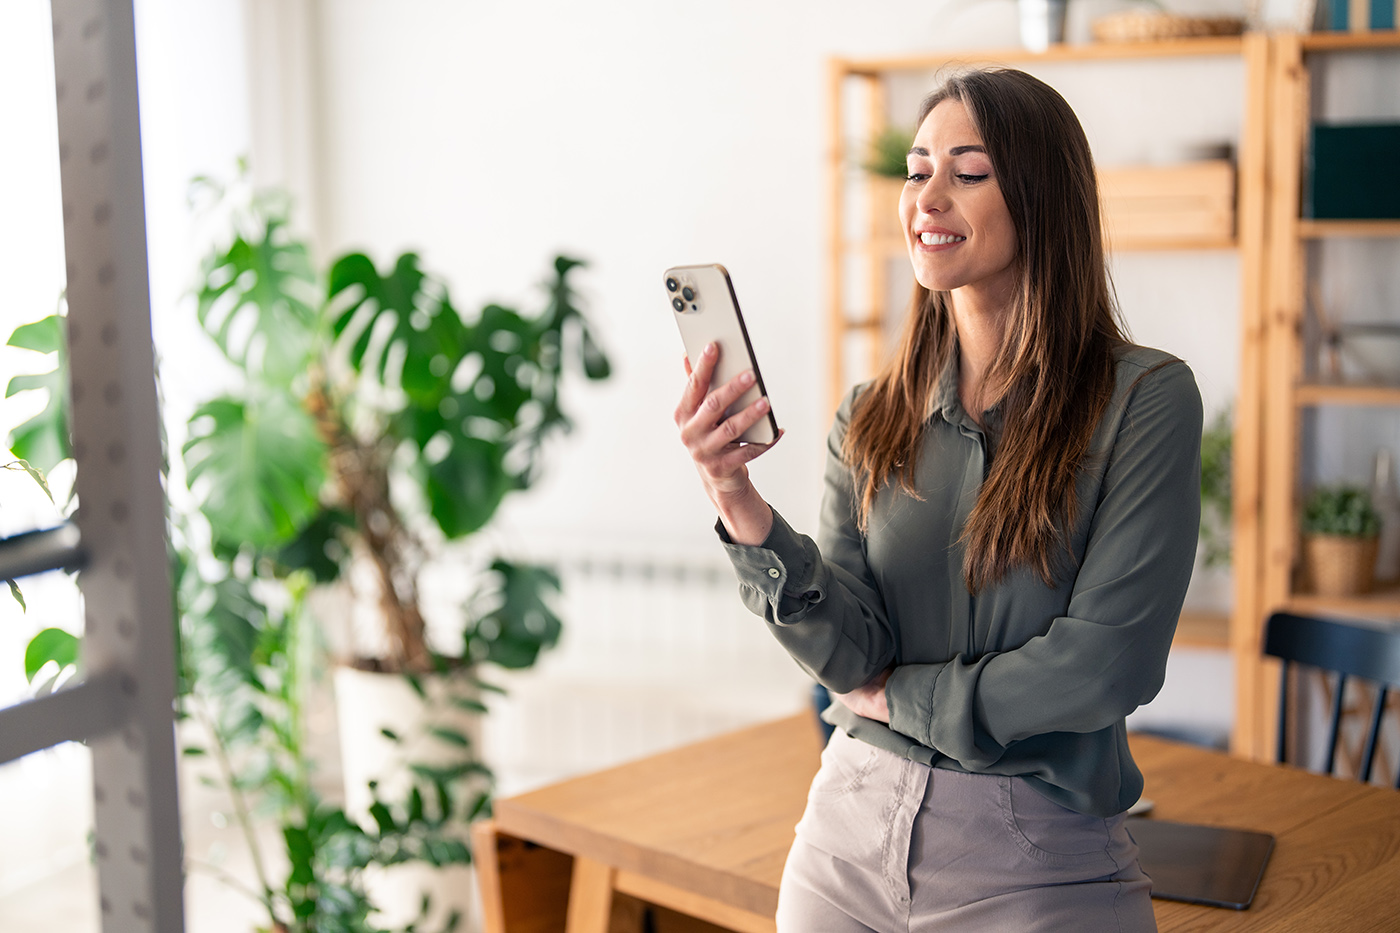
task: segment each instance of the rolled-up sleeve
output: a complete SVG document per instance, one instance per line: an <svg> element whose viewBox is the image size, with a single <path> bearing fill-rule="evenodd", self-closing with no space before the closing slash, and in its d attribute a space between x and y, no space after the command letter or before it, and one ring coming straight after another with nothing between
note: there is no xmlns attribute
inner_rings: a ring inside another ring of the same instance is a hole
<svg viewBox="0 0 1400 933"><path fill-rule="evenodd" d="M885 614L880 594L866 561L863 541L855 520L853 479L839 452L857 389L844 399L829 437L822 511L820 548L810 537L795 532L775 509L772 530L761 546L732 544L720 524L715 525L737 574L744 605L765 619L773 634L793 658L818 681L836 692L845 693L868 682L892 663L896 642Z"/></svg>
<svg viewBox="0 0 1400 933"><path fill-rule="evenodd" d="M1202 412L1199 393L1189 367L1177 360L1140 377L1126 400L1095 502L1085 504L1094 514L1066 613L1020 647L977 657L960 656L941 664L915 664L896 667L886 686L892 729L977 771L992 766L1012 743L1049 732L1088 733L1107 728L1155 696L1163 683L1167 656L1192 569L1199 524L1199 465Z"/></svg>

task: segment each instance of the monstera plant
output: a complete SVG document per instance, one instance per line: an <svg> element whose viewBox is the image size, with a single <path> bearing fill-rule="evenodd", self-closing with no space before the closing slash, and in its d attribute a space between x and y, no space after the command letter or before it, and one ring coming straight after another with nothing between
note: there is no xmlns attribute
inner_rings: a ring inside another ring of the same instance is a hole
<svg viewBox="0 0 1400 933"><path fill-rule="evenodd" d="M511 667L529 666L560 630L545 597L558 583L546 570L497 559L487 574L496 601L474 600L479 612L461 617L461 643L436 653L428 643L418 584L420 571L439 543L464 538L484 528L508 495L529 488L541 471L545 440L570 425L559 398L565 372L572 365L589 379L605 379L610 369L569 282L579 260L556 257L543 311L531 317L493 303L468 316L455 309L444 284L424 271L416 254L404 253L383 271L360 252L339 257L323 278L313 273L307 247L289 234L285 217L263 200L244 216L232 242L206 260L199 296L198 319L239 374L239 388L201 405L191 419L183 458L218 557L253 556L278 571L304 569L321 581L343 577L354 560L372 568L389 650L364 662L386 670L426 674L450 656L457 665L488 661Z"/></svg>
<svg viewBox="0 0 1400 933"><path fill-rule="evenodd" d="M562 623L551 604L560 582L550 568L452 547L486 527L507 497L531 487L545 464L548 440L571 425L559 397L570 370L592 380L607 378L609 366L569 282L579 260L556 257L541 310L530 315L494 303L464 315L413 252L382 267L360 252L339 256L318 275L306 244L290 234L283 200L262 196L234 215L232 234L205 260L198 289L198 320L233 370L232 389L197 405L182 450L193 521L176 523L187 711L198 716L209 740L190 751L211 761L242 817L269 801L282 826L290 875L279 883L254 859L260 878L246 887L267 906L272 930L381 929L367 919L383 906L365 886L365 869L413 861L441 867L469 861L463 824L489 807L489 770L479 757L472 730L449 718L408 725L372 723L380 739L403 745L401 781L346 782L347 807L328 805L311 792L301 711L314 664L308 596L321 584L349 587L360 612L381 624L380 652L342 660L355 669L380 672L418 695L471 717L482 714L480 665L526 668L559 637ZM479 582L453 615L429 626L420 584L425 567L448 559ZM423 761L408 747L415 727L440 747ZM461 689L433 690L444 679Z"/></svg>

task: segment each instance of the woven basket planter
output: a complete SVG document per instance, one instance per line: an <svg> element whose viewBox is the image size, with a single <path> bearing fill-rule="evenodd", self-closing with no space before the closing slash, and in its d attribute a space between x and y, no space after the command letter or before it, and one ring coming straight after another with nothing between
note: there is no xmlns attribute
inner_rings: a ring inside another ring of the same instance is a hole
<svg viewBox="0 0 1400 933"><path fill-rule="evenodd" d="M1095 40L1103 42L1138 42L1191 37L1239 35L1244 29L1244 20L1237 17L1192 17L1145 11L1126 11L1094 20L1091 29Z"/></svg>
<svg viewBox="0 0 1400 933"><path fill-rule="evenodd" d="M1346 596L1363 594L1371 591L1374 581L1374 572L1378 551L1378 537L1365 538L1331 535L1307 535L1303 542L1307 569L1315 594L1323 596Z"/></svg>

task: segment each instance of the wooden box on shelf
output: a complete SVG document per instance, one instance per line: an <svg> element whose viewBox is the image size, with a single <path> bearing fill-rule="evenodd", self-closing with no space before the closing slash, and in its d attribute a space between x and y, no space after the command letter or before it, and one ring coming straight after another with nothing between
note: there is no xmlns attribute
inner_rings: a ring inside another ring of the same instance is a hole
<svg viewBox="0 0 1400 933"><path fill-rule="evenodd" d="M1231 161L1222 159L1185 163L1179 165L1100 168L1099 175L1105 212L1104 223L1109 243L1113 249L1218 248L1234 246L1235 218L1235 168Z"/></svg>

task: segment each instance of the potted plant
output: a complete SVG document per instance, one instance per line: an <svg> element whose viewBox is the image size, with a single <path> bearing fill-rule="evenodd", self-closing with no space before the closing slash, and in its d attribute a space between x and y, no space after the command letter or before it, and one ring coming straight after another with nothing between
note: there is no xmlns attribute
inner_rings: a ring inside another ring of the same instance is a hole
<svg viewBox="0 0 1400 933"><path fill-rule="evenodd" d="M562 623L550 605L559 581L549 568L456 550L453 559L479 582L435 644L421 595L422 574L451 547L486 527L507 495L530 488L543 466L546 441L570 426L559 395L567 371L602 380L610 371L569 281L578 260L556 257L543 311L530 316L493 303L470 315L459 314L442 282L423 270L416 254L406 252L383 270L360 252L337 257L321 275L313 270L307 245L289 234L285 201L264 195L233 214L234 235L204 262L198 294L198 320L236 372L235 388L195 409L182 452L193 503L202 519L183 531L193 556L182 569L187 629L219 676L191 669L192 681L233 686L212 692L205 724L216 746L254 748L270 739L238 723L284 719L263 759L293 761L300 751L293 724L306 676L293 676L309 638L300 636L316 585L348 588L347 610L372 619L379 630L372 654L346 658L336 683L347 774L345 810L329 809L305 794L307 778L290 765L273 768L289 852L304 884L324 868L357 912L367 871L411 861L437 866L468 861L464 822L488 807L489 771L477 754L474 720L484 711L479 665L526 668L558 638ZM420 879L414 879L407 907L370 892L380 922L417 923ZM267 899L275 924L288 924L288 906L321 903L304 891ZM248 793L255 785L228 756L222 780ZM352 758L394 768L355 778ZM402 719L391 718L390 707L410 707ZM356 704L350 690L373 691ZM258 643L277 647L259 656Z"/></svg>
<svg viewBox="0 0 1400 933"><path fill-rule="evenodd" d="M1368 592L1373 585L1380 524L1379 517L1366 490L1356 486L1343 484L1315 488L1306 500L1302 516L1302 526L1305 562L1313 591L1322 596L1347 596Z"/></svg>
<svg viewBox="0 0 1400 933"><path fill-rule="evenodd" d="M907 153L913 142L913 134L900 126L890 124L869 140L867 157L861 166L869 176L871 222L872 237L901 237L902 227L898 212L898 205L907 174Z"/></svg>
<svg viewBox="0 0 1400 933"><path fill-rule="evenodd" d="M1232 483L1232 453L1233 431L1230 410L1221 410L1203 432L1201 447L1201 516L1199 538L1202 563L1207 568L1228 567L1231 562Z"/></svg>

